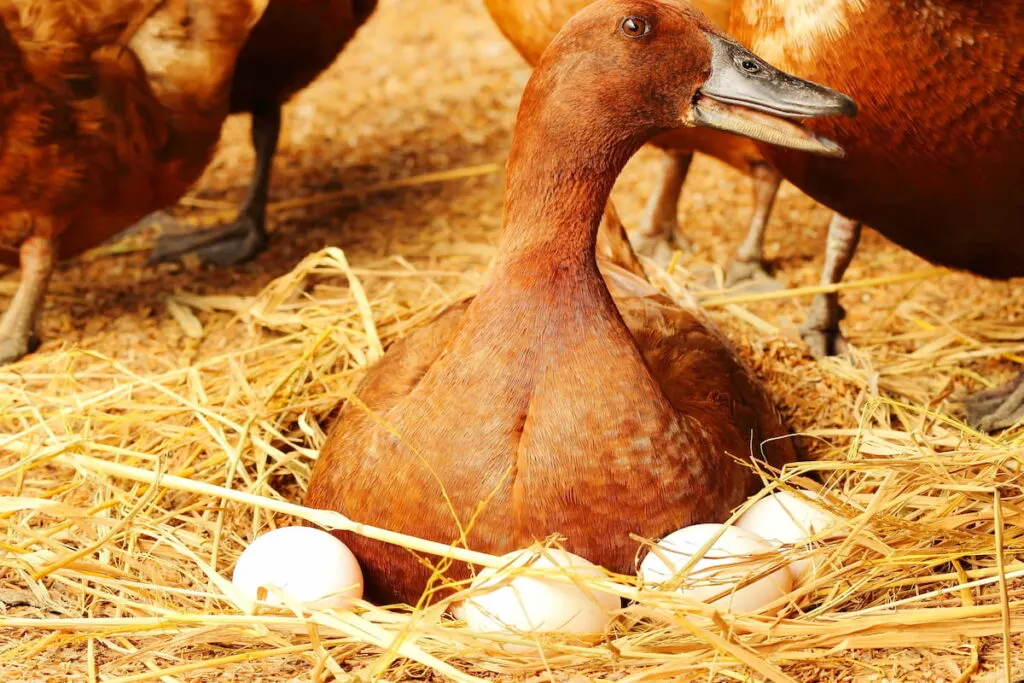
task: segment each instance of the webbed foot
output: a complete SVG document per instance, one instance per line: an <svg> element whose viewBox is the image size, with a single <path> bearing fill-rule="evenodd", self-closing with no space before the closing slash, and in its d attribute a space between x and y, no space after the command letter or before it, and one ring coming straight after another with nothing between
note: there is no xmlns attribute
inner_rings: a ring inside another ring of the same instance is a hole
<svg viewBox="0 0 1024 683"><path fill-rule="evenodd" d="M159 238L148 260L150 264L175 261L187 253L196 253L203 262L218 266L232 266L251 260L266 248L268 238L262 221L248 215L243 214L230 223L219 227L189 232L165 234Z"/></svg>
<svg viewBox="0 0 1024 683"><path fill-rule="evenodd" d="M725 274L725 288L741 287L746 292L765 292L780 291L786 289L784 285L773 278L765 267L761 260L744 261L734 258L727 264Z"/></svg>
<svg viewBox="0 0 1024 683"><path fill-rule="evenodd" d="M968 423L980 431L991 431L1011 427L1024 418L1024 371L1015 378L1000 386L977 393L967 398L964 403Z"/></svg>

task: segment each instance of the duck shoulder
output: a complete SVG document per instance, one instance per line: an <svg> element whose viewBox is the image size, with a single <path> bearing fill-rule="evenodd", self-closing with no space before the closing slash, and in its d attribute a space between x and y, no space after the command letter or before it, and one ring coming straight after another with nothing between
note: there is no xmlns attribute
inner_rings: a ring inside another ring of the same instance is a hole
<svg viewBox="0 0 1024 683"><path fill-rule="evenodd" d="M451 340L472 300L470 298L447 307L428 323L396 341L374 365L354 392L361 406L348 402L343 410L346 419L356 419L356 415L369 411L375 413L386 412L412 391Z"/></svg>
<svg viewBox="0 0 1024 683"><path fill-rule="evenodd" d="M601 262L602 276L651 373L672 405L681 413L705 410L713 420L729 426L730 438L744 437L756 456L765 458L772 467L779 468L796 459L797 453L791 439L778 439L788 433L776 407L757 377L743 361L728 338L693 298L684 291L681 305L654 288L649 282L615 264Z"/></svg>

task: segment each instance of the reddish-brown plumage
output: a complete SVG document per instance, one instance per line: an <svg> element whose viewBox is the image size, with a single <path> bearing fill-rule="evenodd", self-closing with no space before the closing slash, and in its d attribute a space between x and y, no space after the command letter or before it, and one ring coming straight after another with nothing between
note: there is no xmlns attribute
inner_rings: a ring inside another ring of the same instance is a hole
<svg viewBox="0 0 1024 683"><path fill-rule="evenodd" d="M471 548L499 554L559 532L567 537L566 548L611 569L629 573L638 547L629 534L655 537L687 524L722 518L758 486L758 478L742 463L762 453L762 442L786 432L765 392L698 308L682 309L636 276L594 258L597 229L612 183L629 157L652 135L680 126L710 69L709 22L687 6L655 0L600 0L570 21L541 58L524 94L508 164L501 245L491 276L475 300L454 307L398 343L369 371L354 400L344 406L315 465L305 504L339 511L358 521L444 542L456 542L464 532ZM419 560L403 549L344 532L341 536L360 558L371 599L417 601L431 573ZM633 41L615 32L621 18L632 14L657 21L648 41ZM779 439L763 445L765 460L777 467L795 458L789 439ZM449 575L464 576L466 568L456 566Z"/></svg>
<svg viewBox="0 0 1024 683"><path fill-rule="evenodd" d="M151 255L151 261L173 260L188 252L195 252L205 261L219 265L234 265L255 257L265 248L268 241L265 221L272 165L280 130L283 105L295 94L307 86L330 65L375 9L378 0L270 0L266 10L251 32L239 57L231 88L231 112L252 114L252 137L256 155L256 162L249 188L234 221L218 228L161 236Z"/></svg>
<svg viewBox="0 0 1024 683"><path fill-rule="evenodd" d="M677 169L678 161L670 163L664 174L683 174L677 186L671 180L663 179L672 189L660 189L651 201L638 237L644 239L663 237L664 233L673 231L681 183L685 178L689 155L696 151L719 159L748 175L768 175L769 193L760 192L755 200L758 204L754 221L760 223L750 229L762 231L777 187L775 176L755 144L749 139L712 130L687 128L669 131L655 137L651 143L673 154L674 159L682 158L682 167ZM485 0L485 5L501 32L531 65L536 64L542 52L569 18L595 0ZM716 26L724 30L729 20L731 0L697 0L693 5L707 15ZM758 247L757 252L740 255L746 261L760 261L762 255Z"/></svg>
<svg viewBox="0 0 1024 683"><path fill-rule="evenodd" d="M814 121L809 127L841 143L847 155L842 160L819 158L765 146L762 151L791 182L837 212L830 227L822 283L839 282L854 253L863 223L932 262L1000 279L1024 275L1024 191L1024 4L1017 0L958 1L954 0L738 0L730 22L736 36L781 68L843 89L859 101L860 113L856 119ZM1005 385L966 400L967 420L980 429L1008 428L1024 416L1024 373ZM816 356L843 350L845 343L838 326L842 315L836 292L817 296L802 331Z"/></svg>
<svg viewBox="0 0 1024 683"><path fill-rule="evenodd" d="M897 243L934 262L997 278L1024 275L1024 118L1024 4L1017 0L842 0L825 4L815 0L737 0L729 29L743 43L781 69L844 90L859 103L857 118L817 120L807 126L839 142L847 152L844 160L824 159L764 145L761 151L799 188L847 217L866 223ZM806 31L795 24L806 13ZM806 46L802 49L783 48L789 44Z"/></svg>
<svg viewBox="0 0 1024 683"><path fill-rule="evenodd" d="M228 109L228 85L247 32L262 10L266 0L230 0L218 2L167 0L157 4L142 0L78 0L72 3L43 0L9 0L0 6L0 223L0 262L13 265L21 260L24 280L0 325L0 363L20 357L28 350L54 257L69 257L93 246L156 209L175 202L200 175L211 156Z"/></svg>
<svg viewBox="0 0 1024 683"><path fill-rule="evenodd" d="M377 0L269 0L266 10L251 32L241 53L232 83L231 112L251 112L258 107L270 104L282 104L307 86L335 60L343 48L376 7Z"/></svg>

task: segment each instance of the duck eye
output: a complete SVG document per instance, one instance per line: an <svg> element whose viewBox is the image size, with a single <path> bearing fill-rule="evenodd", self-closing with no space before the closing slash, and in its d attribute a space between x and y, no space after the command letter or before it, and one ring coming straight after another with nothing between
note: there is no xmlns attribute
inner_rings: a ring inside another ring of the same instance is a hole
<svg viewBox="0 0 1024 683"><path fill-rule="evenodd" d="M648 34L650 29L649 23L644 19L639 17L631 16L623 19L620 25L620 29L624 35L630 38L639 38Z"/></svg>

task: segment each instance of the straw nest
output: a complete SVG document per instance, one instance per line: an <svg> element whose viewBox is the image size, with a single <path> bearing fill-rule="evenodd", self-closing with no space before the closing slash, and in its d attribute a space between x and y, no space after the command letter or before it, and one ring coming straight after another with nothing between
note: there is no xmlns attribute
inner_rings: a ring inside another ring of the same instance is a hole
<svg viewBox="0 0 1024 683"><path fill-rule="evenodd" d="M714 614L673 594L641 589L633 576L609 576L594 583L630 599L599 644L550 641L532 654L509 654L501 642L531 639L477 635L437 605L417 610L362 605L354 611L256 610L227 581L239 553L261 532L305 518L332 528L354 528L343 516L299 507L329 418L369 365L396 339L477 288L490 255L500 203L498 169L513 113L494 107L514 100L525 72L473 2L439 2L412 26L396 2L383 2L373 40L363 35L332 73L291 107L290 121L303 135L285 143L280 184L305 182L322 190L306 202L276 204L276 223L296 238L253 265L228 274L186 268L145 269L139 255L151 236L134 235L65 268L47 312L48 343L40 353L0 371L0 662L4 680L174 681L197 680L480 680L1011 680L1024 674L1024 494L1021 487L1022 429L984 436L959 423L956 397L1006 376L1024 347L1009 286L934 269L869 235L844 287L854 353L817 364L792 335L810 290L793 289L761 298L699 287L698 264L723 261L749 208L743 179L711 161L696 164L685 207L699 250L667 270L652 266L653 280L672 296L690 286L765 380L814 459L766 478L766 485L817 490L842 521L841 532L819 539L827 561L819 579L788 596L780 616ZM824 213L789 187L780 199L770 236L782 275L790 286L814 282ZM344 184L365 189L345 194L350 213L336 211L338 177L306 178L324 165L302 151L328 118L314 106L346 108L356 134L330 143L340 159L375 148L376 171L354 163ZM246 155L244 129L231 125L222 152L185 217L204 223L229 204L223 190L245 182L235 163ZM378 93L395 111L358 113L364 103L334 105L378 78L358 72L387 58L409 77L405 91ZM437 89L421 72L425 35L449 35L458 34L444 49L429 45L473 95ZM615 192L625 220L634 220L651 179L650 153L642 153ZM362 527L355 528L430 555L435 550L493 564L495 559ZM491 55L491 71L468 65L464 51ZM384 117L399 130L365 137ZM400 153L411 138L420 144L409 159ZM429 168L452 168L439 176L417 176ZM454 120L461 138L438 124Z"/></svg>

